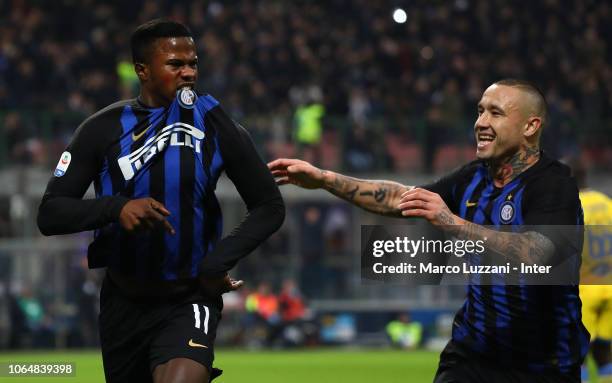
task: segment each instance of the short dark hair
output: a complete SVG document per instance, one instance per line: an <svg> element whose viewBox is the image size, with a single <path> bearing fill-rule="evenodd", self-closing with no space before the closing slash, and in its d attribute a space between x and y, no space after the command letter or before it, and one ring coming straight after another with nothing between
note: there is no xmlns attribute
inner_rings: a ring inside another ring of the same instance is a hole
<svg viewBox="0 0 612 383"><path fill-rule="evenodd" d="M193 37L191 32L184 24L167 19L159 18L147 22L137 27L131 37L131 44L133 63L142 63L146 61L152 43L157 39L171 37Z"/></svg>
<svg viewBox="0 0 612 383"><path fill-rule="evenodd" d="M536 100L535 105L535 109L541 119L541 126L545 126L544 125L547 119L548 107L545 97L542 91L534 84L526 80L510 78L506 78L498 81L493 84L514 87L518 88L525 92L529 93Z"/></svg>

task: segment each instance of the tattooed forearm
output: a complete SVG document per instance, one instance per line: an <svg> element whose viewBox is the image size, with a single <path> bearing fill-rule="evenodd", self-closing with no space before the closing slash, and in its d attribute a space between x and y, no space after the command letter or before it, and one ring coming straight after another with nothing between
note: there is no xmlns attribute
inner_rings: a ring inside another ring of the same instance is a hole
<svg viewBox="0 0 612 383"><path fill-rule="evenodd" d="M444 208L441 212L437 214L436 218L440 223L442 225L456 225L455 221L451 212L448 208Z"/></svg>
<svg viewBox="0 0 612 383"><path fill-rule="evenodd" d="M352 201L355 197L355 195L359 189L358 185L357 187L356 185L355 188L349 191L347 194L348 199Z"/></svg>
<svg viewBox="0 0 612 383"><path fill-rule="evenodd" d="M449 231L459 239L470 240L486 240L486 248L504 256L510 260L520 261L529 264L542 264L547 262L553 254L555 250L554 244L545 236L537 232L514 233L512 232L500 232L466 221L466 224L449 227Z"/></svg>
<svg viewBox="0 0 612 383"><path fill-rule="evenodd" d="M524 234L526 235L529 246L529 258L535 263L543 263L550 259L549 257L554 253L555 247L551 240L542 234L535 232L528 232Z"/></svg>
<svg viewBox="0 0 612 383"><path fill-rule="evenodd" d="M333 181L325 183L324 187L333 194L348 201L352 202L354 199L356 194L359 190L359 180L339 174L332 173Z"/></svg>
<svg viewBox="0 0 612 383"><path fill-rule="evenodd" d="M374 192L374 197L376 201L380 203L383 202L387 194L388 190L389 189L384 188L380 188Z"/></svg>
<svg viewBox="0 0 612 383"><path fill-rule="evenodd" d="M327 172L326 175L327 180L324 187L331 193L364 209L378 214L401 217L401 212L397 207L401 194L412 188L392 181L385 181L363 180L350 177L335 173Z"/></svg>
<svg viewBox="0 0 612 383"><path fill-rule="evenodd" d="M375 200L376 202L380 203L384 201L386 196L388 192L388 188L381 187L374 191L365 191L360 193L361 196L372 196Z"/></svg>

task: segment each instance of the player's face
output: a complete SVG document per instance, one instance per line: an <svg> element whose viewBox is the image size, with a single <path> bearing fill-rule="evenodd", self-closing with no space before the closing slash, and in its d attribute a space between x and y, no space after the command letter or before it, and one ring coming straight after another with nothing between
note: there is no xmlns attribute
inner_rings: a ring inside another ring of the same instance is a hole
<svg viewBox="0 0 612 383"><path fill-rule="evenodd" d="M197 79L198 70L197 68L198 60L194 42L192 38L188 37L172 37L170 38L160 38L154 42L150 56L149 61L146 65L148 67L149 75L146 85L149 92L159 105L169 105L175 97L177 90L185 86L193 88Z"/></svg>
<svg viewBox="0 0 612 383"><path fill-rule="evenodd" d="M522 130L525 120L522 105L524 95L518 88L494 84L487 88L478 104L478 117L474 126L477 148L477 158L488 160L498 160L512 155L518 151L524 141Z"/></svg>

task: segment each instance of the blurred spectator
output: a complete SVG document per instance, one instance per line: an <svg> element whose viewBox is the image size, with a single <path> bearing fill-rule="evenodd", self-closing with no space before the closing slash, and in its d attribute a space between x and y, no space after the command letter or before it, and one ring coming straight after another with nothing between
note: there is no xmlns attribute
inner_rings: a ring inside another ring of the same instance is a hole
<svg viewBox="0 0 612 383"><path fill-rule="evenodd" d="M29 346L24 341L28 339L29 331L26 320L25 314L21 308L16 297L12 294L7 295L9 313L10 333L8 345L10 349L17 349Z"/></svg>
<svg viewBox="0 0 612 383"><path fill-rule="evenodd" d="M357 125L349 131L346 146L346 162L347 170L351 172L366 172L374 170L375 162L374 150L372 144L373 143L371 135L363 126Z"/></svg>
<svg viewBox="0 0 612 383"><path fill-rule="evenodd" d="M332 204L327 210L323 224L323 235L325 246L325 262L328 269L328 277L326 281L327 285L332 286L334 292L338 295L345 295L348 290L350 272L354 263L354 260L351 253L351 241L352 224L350 214L350 209L344 205Z"/></svg>
<svg viewBox="0 0 612 383"><path fill-rule="evenodd" d="M299 253L301 257L301 274L300 285L307 296L312 297L316 296L321 297L323 293L321 283L318 281L326 279L326 271L323 262L324 250L323 229L322 220L323 220L321 208L317 206L307 205L303 208L300 225L301 232L299 236L300 240L300 244Z"/></svg>
<svg viewBox="0 0 612 383"><path fill-rule="evenodd" d="M274 344L275 340L281 339L281 345L285 347L301 346L307 343L315 343L317 338L318 328L312 319L312 313L308 309L297 284L293 279L285 279L278 300L279 301L282 323L275 333L272 337L271 343Z"/></svg>
<svg viewBox="0 0 612 383"><path fill-rule="evenodd" d="M421 343L423 330L422 325L418 322L412 321L409 314L404 313L399 315L397 319L387 324L386 331L393 345L400 348L407 349L413 349L419 347Z"/></svg>
<svg viewBox="0 0 612 383"><path fill-rule="evenodd" d="M69 298L76 307L76 314L72 331L69 342L69 346L76 347L95 347L99 345L98 328L99 301L98 296L101 284L97 273L88 270L87 261L87 257L80 254L73 258L70 267L70 289L68 292Z"/></svg>
<svg viewBox="0 0 612 383"><path fill-rule="evenodd" d="M253 347L260 347L264 345L270 345L273 338L278 331L281 325L281 319L279 309L279 301L277 296L272 292L270 284L266 282L262 282L258 285L257 290L248 295L245 302L245 306L247 314L244 320L246 329L248 334L246 340L248 346Z"/></svg>
<svg viewBox="0 0 612 383"><path fill-rule="evenodd" d="M3 130L2 134L4 138L8 152L7 159L11 165L21 164L26 164L30 163L30 153L29 155L27 145L28 133L24 126L20 114L16 112L9 112L4 117L3 124Z"/></svg>
<svg viewBox="0 0 612 383"><path fill-rule="evenodd" d="M18 304L25 316L27 326L31 329L37 329L41 324L43 320L44 314L42 305L38 299L34 297L32 292L30 288L24 287L21 293L17 299Z"/></svg>
<svg viewBox="0 0 612 383"><path fill-rule="evenodd" d="M52 320L46 313L42 303L34 294L31 288L27 286L23 286L16 300L18 307L23 315L26 332L30 335L27 339L28 346L39 348L49 348L55 345L54 333Z"/></svg>
<svg viewBox="0 0 612 383"><path fill-rule="evenodd" d="M284 326L286 326L292 323L303 319L306 313L306 307L301 294L295 281L291 279L283 281L281 292L278 299L279 302L281 319Z"/></svg>
<svg viewBox="0 0 612 383"><path fill-rule="evenodd" d="M308 161L319 162L320 154L320 148L323 126L322 122L325 114L325 106L321 104L322 96L319 86L311 86L306 89L301 89L295 90L296 95L293 97L297 99L298 105L294 113L295 133L295 139L299 151L298 155Z"/></svg>
<svg viewBox="0 0 612 383"><path fill-rule="evenodd" d="M407 23L395 24L390 15L397 2L383 1L276 2L269 0L250 0L237 3L197 0L188 3L142 0L115 2L62 0L53 2L10 2L0 5L3 21L0 25L0 112L10 110L27 113L32 110L69 120L59 124L62 130L74 131L76 124L65 112L88 114L118 98L135 95L126 34L144 20L165 15L189 24L202 51L198 88L224 100L235 119L265 115L270 120L291 115L291 89L303 89L306 95L311 84L319 84L320 98L311 112L298 111L299 120L311 114L342 117L359 127L368 125L373 119L381 116L389 120L385 129L392 129L393 122L407 118L428 118L430 137L418 144L439 147L440 141L467 134L474 118L476 102L485 84L507 76L523 77L538 84L545 92L553 88L561 97L551 99L551 109L565 109L569 120L582 121L580 129L572 123L562 128L601 143L609 135L612 106L611 32L612 12L609 3L593 0L566 3L556 0L515 4L499 0L432 2L421 0L409 3ZM29 138L43 136L52 118L41 116L33 131L12 132L7 151L27 161L23 147ZM371 171L368 146L362 148L363 134L351 141L353 170ZM319 136L316 123L295 136L301 144L315 145ZM274 127L270 123L261 125L264 137ZM440 123L452 133L434 134ZM561 106L569 100L575 104L573 110ZM287 130L285 137L290 137L290 124L279 125ZM306 100L294 105L309 108ZM53 137L63 137L66 133L59 131ZM67 14L72 22L64 22ZM434 154L427 154L430 163Z"/></svg>
<svg viewBox="0 0 612 383"><path fill-rule="evenodd" d="M10 212L11 208L11 201L10 197L0 196L0 238L10 237L13 234L11 216ZM4 268L0 267L0 275L3 275L9 271Z"/></svg>
<svg viewBox="0 0 612 383"><path fill-rule="evenodd" d="M11 327L11 313L10 304L11 306L10 298L4 283L0 281L0 349L4 349L8 348L9 344L10 336L12 330ZM2 255L0 252L0 263L2 260ZM3 275L1 280L7 280Z"/></svg>
<svg viewBox="0 0 612 383"><path fill-rule="evenodd" d="M246 303L245 302L247 311L254 314L262 320L268 323L278 323L279 319L279 305L278 298L271 290L269 283L265 282L261 282L256 291L247 296Z"/></svg>

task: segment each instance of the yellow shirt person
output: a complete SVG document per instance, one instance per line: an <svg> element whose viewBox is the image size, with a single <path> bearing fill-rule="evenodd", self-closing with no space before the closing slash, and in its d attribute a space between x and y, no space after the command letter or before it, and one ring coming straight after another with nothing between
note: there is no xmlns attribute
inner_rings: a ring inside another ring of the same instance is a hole
<svg viewBox="0 0 612 383"><path fill-rule="evenodd" d="M593 355L598 365L599 381L604 382L612 381L612 365L609 360L609 350L612 339L612 200L602 193L586 189L580 192L580 197L584 213L585 229L585 234L582 258L580 295L582 302L582 319L585 326L591 335L591 342L599 343L598 349L592 348ZM583 381L587 381L586 367L583 371Z"/></svg>

